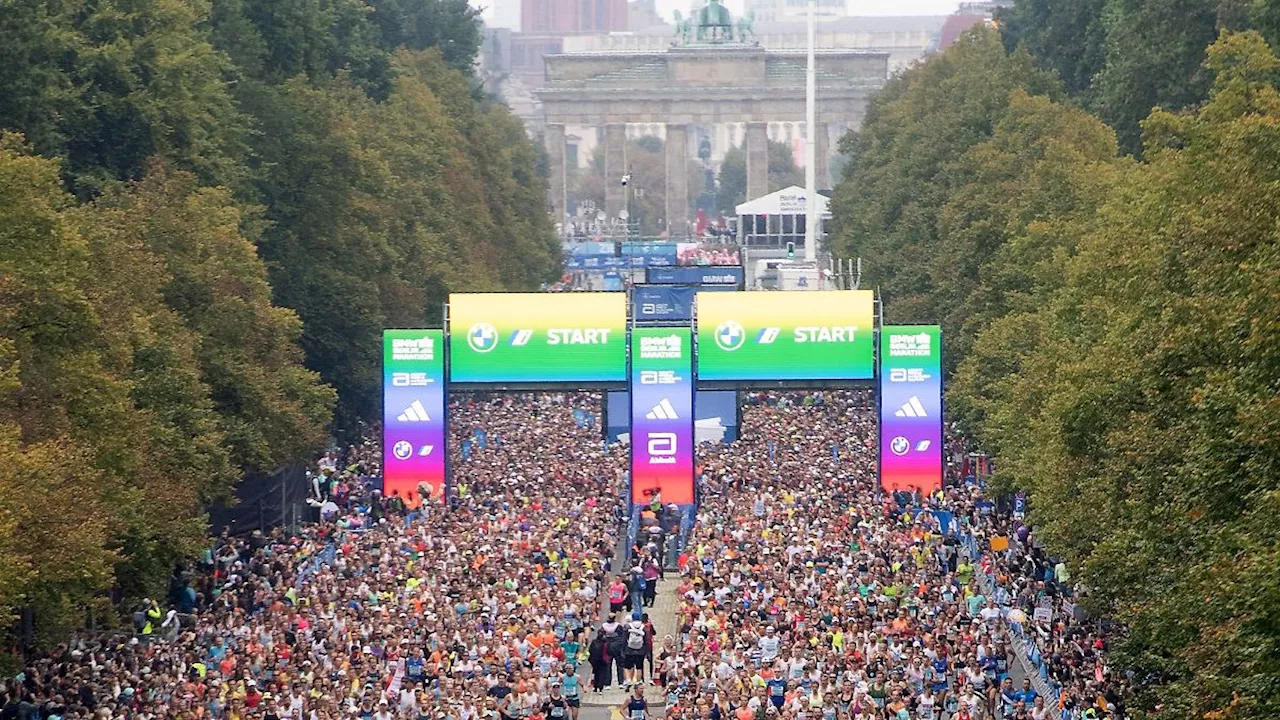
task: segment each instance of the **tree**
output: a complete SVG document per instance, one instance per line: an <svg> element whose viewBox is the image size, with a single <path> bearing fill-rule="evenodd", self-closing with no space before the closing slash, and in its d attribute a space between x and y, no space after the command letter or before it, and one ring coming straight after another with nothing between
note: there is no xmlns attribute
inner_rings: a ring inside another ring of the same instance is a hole
<svg viewBox="0 0 1280 720"><path fill-rule="evenodd" d="M722 161L717 183L716 198L718 210L724 215L733 215L737 205L746 201L747 180L746 175L746 154L744 149L735 146L728 151ZM771 192L795 185L804 186L804 171L796 166L791 149L784 143L768 141L768 174L767 191Z"/></svg>
<svg viewBox="0 0 1280 720"><path fill-rule="evenodd" d="M38 153L66 159L62 167L70 188L82 197L94 195L113 181L140 179L151 156L163 155L208 182L239 188L247 177L244 169L246 124L221 76L230 69L225 57L214 50L196 26L203 20L199 5L179 0L142 0L126 4L112 3L68 4L33 2L10 4L0 17L0 88L0 128L23 132Z"/></svg>
<svg viewBox="0 0 1280 720"><path fill-rule="evenodd" d="M971 181L962 167L950 167L972 149L991 140L1017 92L1057 100L1062 96L1058 85L1047 73L1034 69L1031 57L1021 50L1007 56L995 31L980 29L967 33L944 53L891 79L873 102L859 131L843 137L840 150L850 158L833 198L832 243L838 255L864 258L865 284L881 289L889 322L934 322L950 309L957 291L937 292L944 283L966 283L971 279L959 277L984 260L955 257L943 249L940 234L942 215L953 193ZM1022 158L1005 143L971 155L971 164L992 155L992 162L1031 164L1036 158L1029 153ZM991 182L1003 181L1010 171L993 169ZM989 245L994 242L974 236L964 242ZM972 191L976 203L987 189L977 185ZM966 268L952 267L957 261L971 264ZM948 347L949 363L957 358Z"/></svg>
<svg viewBox="0 0 1280 720"><path fill-rule="evenodd" d="M980 431L997 456L998 483L1034 493L1032 519L1043 542L1079 570L1093 611L1126 624L1110 659L1133 679L1135 705L1157 717L1268 718L1280 711L1274 679L1280 675L1280 582L1271 570L1280 558L1280 535L1272 518L1280 505L1280 408L1275 401L1274 377L1280 376L1280 235L1280 130L1280 61L1256 32L1225 36L1209 48L1206 69L1213 79L1207 103L1195 113L1154 112L1143 124L1146 163L1125 165L1102 185L1106 196L1081 231L1056 285L1040 302L992 319L955 375L951 396L982 410Z"/></svg>
<svg viewBox="0 0 1280 720"><path fill-rule="evenodd" d="M382 328L436 323L448 292L462 290L532 289L559 274L560 255L546 212L545 186L533 176L534 149L506 111L473 100L465 77L447 67L437 52L397 54L395 86L385 102L375 102L354 82L340 77L321 89L298 77L278 87L262 87L249 104L268 138L258 149L267 168L260 190L269 223L259 243L278 303L296 310L304 322L302 341L309 365L340 392L339 424L347 429L376 416L381 369L380 336Z"/></svg>
<svg viewBox="0 0 1280 720"><path fill-rule="evenodd" d="M1006 50L1011 53L1021 44L1031 53L1039 67L1056 71L1068 93L1078 96L1085 94L1105 63L1107 29L1102 15L1109 0L1081 0L1065 3L1052 0L1017 0L1012 7L999 10L997 14Z"/></svg>
<svg viewBox="0 0 1280 720"><path fill-rule="evenodd" d="M200 189L194 175L157 166L140 184L111 190L92 205L77 206L60 188L58 162L32 156L13 135L0 139L0 280L0 459L10 471L0 478L0 577L15 584L0 592L0 615L22 607L34 613L38 647L64 641L67 628L83 622L87 611L103 610L103 592L114 587L131 597L157 592L178 559L196 552L207 540L203 503L227 496L244 467L267 467L311 457L323 445L332 393L301 367L296 316L270 304L264 267L239 229L241 219L226 190Z"/></svg>

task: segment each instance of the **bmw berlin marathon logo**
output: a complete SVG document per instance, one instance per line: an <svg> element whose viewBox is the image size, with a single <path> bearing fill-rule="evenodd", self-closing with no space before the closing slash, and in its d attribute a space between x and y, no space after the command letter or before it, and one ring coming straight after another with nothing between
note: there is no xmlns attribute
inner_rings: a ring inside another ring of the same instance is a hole
<svg viewBox="0 0 1280 720"><path fill-rule="evenodd" d="M467 341L470 348L477 353L489 353L497 347L499 340L498 332L493 325L486 323L475 323L467 332Z"/></svg>

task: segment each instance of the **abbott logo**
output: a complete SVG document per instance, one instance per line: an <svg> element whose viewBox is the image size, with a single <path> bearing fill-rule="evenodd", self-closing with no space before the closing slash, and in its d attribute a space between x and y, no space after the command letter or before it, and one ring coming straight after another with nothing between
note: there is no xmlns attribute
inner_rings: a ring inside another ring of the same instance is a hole
<svg viewBox="0 0 1280 720"><path fill-rule="evenodd" d="M470 348L477 353L488 353L495 349L498 343L498 333L492 324L485 323L476 323L471 326L467 333L467 341Z"/></svg>
<svg viewBox="0 0 1280 720"><path fill-rule="evenodd" d="M928 417L926 410L917 396L911 396L908 401L895 411L895 416L899 417L918 418L923 418Z"/></svg>
<svg viewBox="0 0 1280 720"><path fill-rule="evenodd" d="M664 432L659 433L649 433L647 441L647 450L649 458L649 464L673 464L677 461L675 457L678 447L676 433Z"/></svg>
<svg viewBox="0 0 1280 720"><path fill-rule="evenodd" d="M735 321L729 320L719 324L715 330L714 335L714 339L718 347L725 351L733 351L741 347L745 340L745 331L743 327Z"/></svg>
<svg viewBox="0 0 1280 720"><path fill-rule="evenodd" d="M668 398L664 398L646 414L646 419L657 420L674 420L679 418Z"/></svg>

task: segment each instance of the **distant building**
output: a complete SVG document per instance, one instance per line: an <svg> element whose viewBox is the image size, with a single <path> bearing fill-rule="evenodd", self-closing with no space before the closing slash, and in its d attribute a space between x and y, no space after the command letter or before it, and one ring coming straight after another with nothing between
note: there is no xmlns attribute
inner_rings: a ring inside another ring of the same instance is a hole
<svg viewBox="0 0 1280 720"><path fill-rule="evenodd" d="M977 15L955 14L947 18L940 32L938 50L944 50L956 41L963 33L972 28L990 22L990 18L983 15Z"/></svg>
<svg viewBox="0 0 1280 720"><path fill-rule="evenodd" d="M520 28L523 33L550 34L597 33L627 31L628 13L627 0L521 0L521 23Z"/></svg>
<svg viewBox="0 0 1280 720"><path fill-rule="evenodd" d="M655 0L634 0L628 4L628 30L634 30L659 26L667 24L667 20L661 17L657 11Z"/></svg>

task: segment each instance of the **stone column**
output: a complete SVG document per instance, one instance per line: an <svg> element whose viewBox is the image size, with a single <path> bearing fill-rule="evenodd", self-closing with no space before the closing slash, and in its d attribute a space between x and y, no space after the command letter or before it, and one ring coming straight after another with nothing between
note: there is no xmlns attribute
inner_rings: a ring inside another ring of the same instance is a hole
<svg viewBox="0 0 1280 720"><path fill-rule="evenodd" d="M550 207L550 213L554 223L563 223L565 219L566 204L565 129L564 124L549 124L545 126L544 139L549 159L549 185L548 200Z"/></svg>
<svg viewBox="0 0 1280 720"><path fill-rule="evenodd" d="M819 122L815 124L816 145L815 150L815 181L817 190L829 189L834 185L830 173L830 138L829 127L827 123Z"/></svg>
<svg viewBox="0 0 1280 720"><path fill-rule="evenodd" d="M768 130L767 123L761 122L750 122L746 124L745 143L747 181L745 201L750 201L768 193Z"/></svg>
<svg viewBox="0 0 1280 720"><path fill-rule="evenodd" d="M687 126L683 124L667 124L666 129L665 152L665 213L667 225L672 238L685 237L687 230L689 217L688 196L688 135Z"/></svg>
<svg viewBox="0 0 1280 720"><path fill-rule="evenodd" d="M621 185L621 181L626 172L625 154L626 142L626 128L624 124L617 123L605 125L605 154L604 159L605 169L605 212L610 219L616 218L626 206L626 189Z"/></svg>

